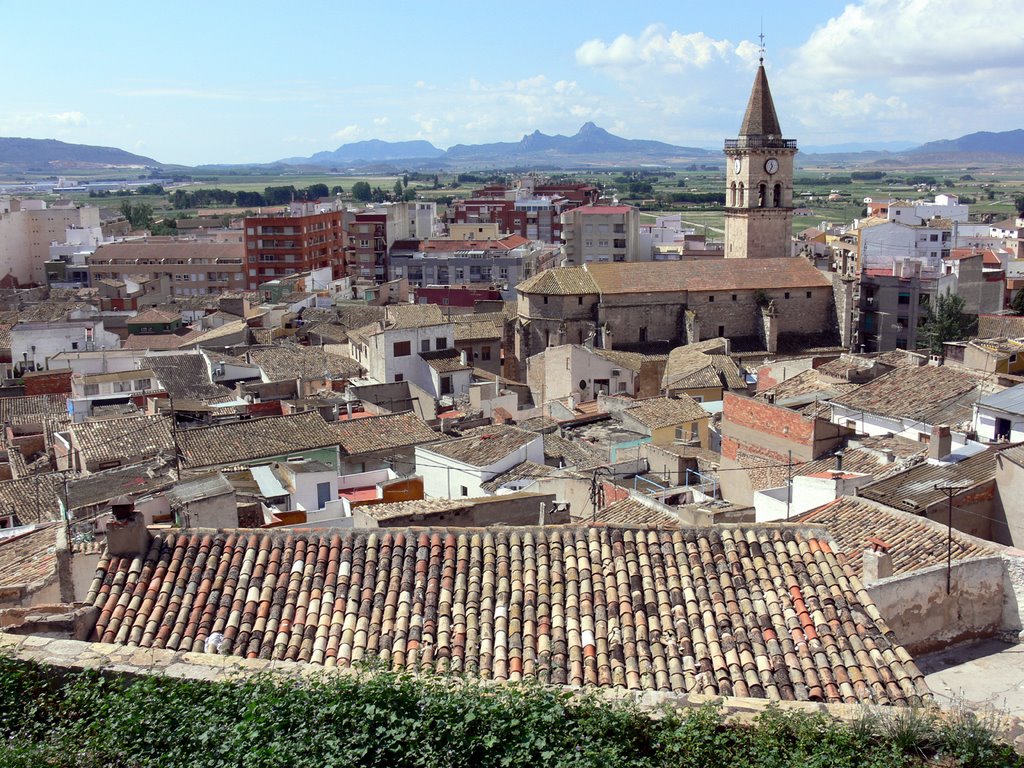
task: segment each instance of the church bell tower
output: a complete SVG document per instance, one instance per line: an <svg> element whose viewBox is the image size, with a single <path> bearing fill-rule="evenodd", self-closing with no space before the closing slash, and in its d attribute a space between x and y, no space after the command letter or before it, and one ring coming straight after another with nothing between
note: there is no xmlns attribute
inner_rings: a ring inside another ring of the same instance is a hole
<svg viewBox="0 0 1024 768"><path fill-rule="evenodd" d="M762 55L738 138L725 140L724 152L727 158L725 232L725 258L751 258L792 256L791 238L793 209L793 172L797 141L783 138L764 68Z"/></svg>

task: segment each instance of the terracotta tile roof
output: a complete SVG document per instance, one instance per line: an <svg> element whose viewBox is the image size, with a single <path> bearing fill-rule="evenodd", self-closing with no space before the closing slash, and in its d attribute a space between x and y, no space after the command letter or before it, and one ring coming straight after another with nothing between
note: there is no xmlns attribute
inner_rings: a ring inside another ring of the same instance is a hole
<svg viewBox="0 0 1024 768"><path fill-rule="evenodd" d="M548 684L855 703L916 704L931 698L919 669L885 624L865 589L848 575L821 531L766 526L664 531L582 527L344 531L172 531L156 537L146 555L134 558L102 556L86 600L100 609L92 640L182 651L214 651L223 655L290 660L344 668L374 657L396 671L432 671L504 682L532 679Z"/></svg>
<svg viewBox="0 0 1024 768"><path fill-rule="evenodd" d="M151 415L77 423L70 426L73 444L78 450L84 463L99 463L116 460L123 461L125 457L154 457L160 454L174 455L174 444L171 433L171 419L161 415Z"/></svg>
<svg viewBox="0 0 1024 768"><path fill-rule="evenodd" d="M58 520L60 516L60 501L63 496L64 476L57 473L31 475L18 479L0 482L0 514L14 513L20 525L30 525Z"/></svg>
<svg viewBox="0 0 1024 768"><path fill-rule="evenodd" d="M1016 338L1024 338L1024 316L983 314L978 316L978 337L983 338L1009 337Z"/></svg>
<svg viewBox="0 0 1024 768"><path fill-rule="evenodd" d="M279 381L288 379L319 380L324 378L325 372L333 378L345 379L358 377L362 371L361 366L352 358L332 354L317 347L307 347L289 343L285 343L267 347L253 347L248 351L253 364L258 365L270 381Z"/></svg>
<svg viewBox="0 0 1024 768"><path fill-rule="evenodd" d="M316 322L302 325L302 334L306 336L314 335L325 342L344 343L348 342L348 335L345 328L333 322Z"/></svg>
<svg viewBox="0 0 1024 768"><path fill-rule="evenodd" d="M431 304L402 304L400 305L389 305L385 307L386 324L388 328L407 329L438 325L446 322L442 309L439 305Z"/></svg>
<svg viewBox="0 0 1024 768"><path fill-rule="evenodd" d="M509 425L493 425L474 430L466 436L431 445L425 449L437 455L475 467L484 467L494 463L541 438L538 434Z"/></svg>
<svg viewBox="0 0 1024 768"><path fill-rule="evenodd" d="M498 341L502 338L503 330L502 323L491 318L480 319L474 314L455 318L454 335L455 341L486 340Z"/></svg>
<svg viewBox="0 0 1024 768"><path fill-rule="evenodd" d="M558 267L545 270L516 284L517 292L528 294L569 295L595 294L599 292L597 285L592 276L584 267L576 266L572 267Z"/></svg>
<svg viewBox="0 0 1024 768"><path fill-rule="evenodd" d="M67 485L68 505L72 511L86 507L104 503L120 495L129 495L136 496L167 487L176 481L169 461L156 460L116 468L69 479Z"/></svg>
<svg viewBox="0 0 1024 768"><path fill-rule="evenodd" d="M662 389L676 389L724 387L731 389L746 389L746 383L735 362L724 353L728 342L723 339L711 339L671 349L668 357L662 380Z"/></svg>
<svg viewBox="0 0 1024 768"><path fill-rule="evenodd" d="M121 349L140 350L154 350L158 351L178 349L184 341L185 335L169 334L130 334L122 343Z"/></svg>
<svg viewBox="0 0 1024 768"><path fill-rule="evenodd" d="M862 487L858 491L858 495L905 511L922 512L929 506L947 498L945 491L936 489L935 485L964 483L969 489L994 480L996 468L996 452L986 451L954 463L942 464L921 463L907 470Z"/></svg>
<svg viewBox="0 0 1024 768"><path fill-rule="evenodd" d="M667 355L647 355L639 353L595 348L592 350L593 354L606 359L618 366L635 372L639 372L645 362L667 361Z"/></svg>
<svg viewBox="0 0 1024 768"><path fill-rule="evenodd" d="M680 527L679 517L657 502L644 503L645 501L632 496L627 497L613 502L597 512L595 522L602 524L636 526L664 529L676 529Z"/></svg>
<svg viewBox="0 0 1024 768"><path fill-rule="evenodd" d="M819 374L841 379L847 379L850 372L855 371L860 371L869 370L876 364L873 359L846 354L842 354L837 358L827 362L815 369Z"/></svg>
<svg viewBox="0 0 1024 768"><path fill-rule="evenodd" d="M589 263L586 268L602 294L651 293L690 291L715 291L831 287L831 279L801 257L754 259L709 259L694 261L671 261L636 263Z"/></svg>
<svg viewBox="0 0 1024 768"><path fill-rule="evenodd" d="M525 461L516 465L505 472L495 476L489 481L481 484L481 488L489 493L495 493L505 485L522 481L531 481L536 478L550 476L560 470L544 464L540 464L530 461Z"/></svg>
<svg viewBox="0 0 1024 768"><path fill-rule="evenodd" d="M462 357L459 350L453 348L449 349L421 353L419 353L419 357L431 368L439 374L449 373L466 370L471 370L473 367L462 361Z"/></svg>
<svg viewBox="0 0 1024 768"><path fill-rule="evenodd" d="M308 450L338 445L338 437L317 410L282 416L271 416L179 431L178 438L186 467L191 469L227 465L297 453Z"/></svg>
<svg viewBox="0 0 1024 768"><path fill-rule="evenodd" d="M224 243L201 241L149 241L126 241L101 245L89 259L89 263L100 263L108 259L155 259L186 259L191 258L214 259L230 259L239 263L245 255L243 243Z"/></svg>
<svg viewBox="0 0 1024 768"><path fill-rule="evenodd" d="M207 331L199 331L192 333L185 337L181 337L183 342L183 346L193 347L210 346L216 347L218 342L224 342L227 338L238 334L242 334L247 337L252 335L245 320L229 322Z"/></svg>
<svg viewBox="0 0 1024 768"><path fill-rule="evenodd" d="M831 378L823 377L819 370L811 369L800 373L776 385L770 390L774 396L774 402L778 405L789 407L816 400L826 401L836 398L853 390L860 385L847 382L834 382ZM766 393L762 392L757 396L762 399L766 398Z"/></svg>
<svg viewBox="0 0 1024 768"><path fill-rule="evenodd" d="M0 591L20 587L29 592L36 591L55 579L57 574L56 537L60 524L48 524L27 532L6 537L0 538Z"/></svg>
<svg viewBox="0 0 1024 768"><path fill-rule="evenodd" d="M569 439L561 436L556 433L543 434L545 461L555 464L564 463L565 467L580 469L589 469L607 463L609 458L607 454L588 443Z"/></svg>
<svg viewBox="0 0 1024 768"><path fill-rule="evenodd" d="M0 398L0 423L6 423L15 417L26 417L47 415L60 416L68 416L67 394L48 394L44 395Z"/></svg>
<svg viewBox="0 0 1024 768"><path fill-rule="evenodd" d="M184 352L180 354L149 356L143 358L141 365L152 371L155 377L172 398L182 400L216 401L224 399L234 394L229 388L213 383L207 361L202 354Z"/></svg>
<svg viewBox="0 0 1024 768"><path fill-rule="evenodd" d="M849 442L848 446L881 453L892 454L895 459L905 459L927 453L927 446L919 441L893 435L871 436L859 437Z"/></svg>
<svg viewBox="0 0 1024 768"><path fill-rule="evenodd" d="M330 423L329 427L332 431L343 452L349 455L358 455L380 451L385 451L448 439L434 430L412 411L406 412Z"/></svg>
<svg viewBox="0 0 1024 768"><path fill-rule="evenodd" d="M801 523L822 526L828 530L835 542L835 550L858 577L862 574L862 554L872 536L890 544L894 575L898 576L935 565L945 564L947 556L947 527L923 517L891 509L865 499L847 496L824 505L801 516ZM998 549L978 539L953 529L952 546L952 559L959 560L994 554Z"/></svg>
<svg viewBox="0 0 1024 768"><path fill-rule="evenodd" d="M11 340L11 329L15 326L12 324L0 324L0 349L6 350L10 350L12 345Z"/></svg>
<svg viewBox="0 0 1024 768"><path fill-rule="evenodd" d="M380 523L386 523L390 521L405 518L413 518L419 520L427 520L438 515L464 509L470 499L427 498L423 499L365 505L358 507L359 512L368 516Z"/></svg>
<svg viewBox="0 0 1024 768"><path fill-rule="evenodd" d="M927 420L930 414L970 393L976 393L980 385L979 379L967 372L942 366L928 366L898 368L833 400L834 404L883 417Z"/></svg>
<svg viewBox="0 0 1024 768"><path fill-rule="evenodd" d="M183 318L180 313L150 308L135 315L135 316L127 318L127 323L133 325L159 323L171 323L175 321L179 321Z"/></svg>
<svg viewBox="0 0 1024 768"><path fill-rule="evenodd" d="M638 401L637 404L625 410L622 416L628 416L649 429L654 430L709 418L709 414L692 398L686 395L682 395L678 397L657 397Z"/></svg>

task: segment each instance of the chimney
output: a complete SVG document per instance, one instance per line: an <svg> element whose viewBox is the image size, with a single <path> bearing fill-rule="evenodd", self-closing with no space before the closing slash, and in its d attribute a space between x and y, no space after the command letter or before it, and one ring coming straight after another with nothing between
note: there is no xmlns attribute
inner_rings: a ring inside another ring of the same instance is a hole
<svg viewBox="0 0 1024 768"><path fill-rule="evenodd" d="M137 512L132 497L122 495L110 501L110 510L114 519L106 528L107 549L112 556L125 557L144 556L149 548L151 538L142 515Z"/></svg>
<svg viewBox="0 0 1024 768"><path fill-rule="evenodd" d="M835 470L838 472L842 472L843 468L843 453L844 452L840 451L835 454L836 462Z"/></svg>
<svg viewBox="0 0 1024 768"><path fill-rule="evenodd" d="M940 460L944 458L952 452L951 440L952 442L951 433L949 425L935 425L932 430L929 442L928 453L929 459Z"/></svg>
<svg viewBox="0 0 1024 768"><path fill-rule="evenodd" d="M893 576L893 570L892 556L889 552L890 545L875 536L868 539L867 546L864 550L862 564L863 576L862 580L866 587L878 581Z"/></svg>

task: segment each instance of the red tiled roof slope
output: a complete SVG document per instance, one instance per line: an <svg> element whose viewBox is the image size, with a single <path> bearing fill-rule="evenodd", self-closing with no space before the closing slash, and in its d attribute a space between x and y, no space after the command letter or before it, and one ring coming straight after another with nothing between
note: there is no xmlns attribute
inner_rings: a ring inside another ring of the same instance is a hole
<svg viewBox="0 0 1024 768"><path fill-rule="evenodd" d="M766 526L676 530L587 527L339 531L171 531L154 538L145 557L102 557L86 601L100 609L94 641L346 667L375 657L394 670L424 670L503 681L533 679L552 684L855 703L916 704L930 697L920 671L882 620L865 590L840 563L820 531Z"/></svg>

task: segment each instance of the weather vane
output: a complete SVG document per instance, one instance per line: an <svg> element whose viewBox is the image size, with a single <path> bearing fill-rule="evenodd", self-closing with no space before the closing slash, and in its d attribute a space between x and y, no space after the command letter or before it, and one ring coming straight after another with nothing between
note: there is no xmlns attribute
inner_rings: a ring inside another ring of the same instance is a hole
<svg viewBox="0 0 1024 768"><path fill-rule="evenodd" d="M763 17L761 20L761 30L759 36L760 43L759 52L760 55L759 58L760 63L763 64L765 50L764 41L765 37L763 33Z"/></svg>

